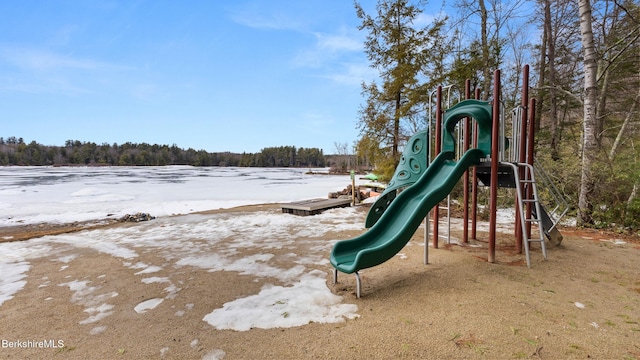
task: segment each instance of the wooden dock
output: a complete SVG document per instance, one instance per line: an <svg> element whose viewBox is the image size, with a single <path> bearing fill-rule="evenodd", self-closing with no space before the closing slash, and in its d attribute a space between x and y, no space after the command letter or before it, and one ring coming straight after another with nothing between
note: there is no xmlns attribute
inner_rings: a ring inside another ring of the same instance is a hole
<svg viewBox="0 0 640 360"><path fill-rule="evenodd" d="M314 199L281 204L282 212L285 213L303 216L314 215L319 214L325 210L336 208L348 207L351 206L351 199L327 199L317 198L319 199Z"/></svg>

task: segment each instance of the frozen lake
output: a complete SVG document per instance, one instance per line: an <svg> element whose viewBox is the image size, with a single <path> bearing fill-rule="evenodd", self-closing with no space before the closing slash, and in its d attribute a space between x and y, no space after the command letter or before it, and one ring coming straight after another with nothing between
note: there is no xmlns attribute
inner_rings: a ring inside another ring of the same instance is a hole
<svg viewBox="0 0 640 360"><path fill-rule="evenodd" d="M306 175L307 168L249 168L168 166L159 167L0 167L0 227L47 222L58 223L93 220L118 217L139 212L147 212L154 216L163 216L253 204L286 202L327 196L328 192L344 189L350 182L349 176L319 175Z"/></svg>

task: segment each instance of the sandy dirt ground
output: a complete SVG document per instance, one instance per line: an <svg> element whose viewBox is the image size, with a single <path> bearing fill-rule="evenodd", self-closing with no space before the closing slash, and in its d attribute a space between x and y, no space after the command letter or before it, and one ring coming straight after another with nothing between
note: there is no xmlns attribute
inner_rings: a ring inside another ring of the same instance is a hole
<svg viewBox="0 0 640 360"><path fill-rule="evenodd" d="M316 266L327 274L327 286L347 303L358 305L358 318L334 324L311 323L300 327L277 329L253 329L246 331L217 330L202 319L208 313L230 301L258 293L262 285L251 276L225 271L212 272L187 266L177 269L167 267L154 275L169 277L174 284L181 284L181 291L149 312L140 314L132 310L140 302L163 292L163 284L142 284L134 269L122 266L121 259L86 248L74 248L74 257L61 272L61 263L45 256L31 263L25 287L0 307L0 338L4 341L49 339L62 342L59 348L0 348L0 358L7 359L330 359L588 359L640 359L640 241L636 238L592 230L586 231L564 228L562 246L548 246L548 261L543 261L539 247L532 248L532 268L527 268L523 256L514 252L513 235L500 234L495 263L487 263L486 242L472 240L470 246L446 245L441 239L440 247L429 251L430 264L424 265L423 232L420 228L401 253L382 265L362 271L363 297L355 298L355 276L340 274L337 285L332 284L331 265ZM109 303L114 305L114 313L92 324L86 324L87 306L75 301L71 286L54 286L67 283L71 278L87 281L104 296L118 292ZM3 230L2 236L30 237L29 232L38 231L36 235L88 229L86 223L63 228L59 226L28 226ZM325 240L345 239L358 235L359 231L327 232ZM140 261L150 264L165 262L155 254L139 249ZM232 208L225 212L279 211L278 206ZM314 251L303 238L295 243L295 252ZM136 224L102 224L114 228ZM479 233L478 239L486 239L486 233Z"/></svg>

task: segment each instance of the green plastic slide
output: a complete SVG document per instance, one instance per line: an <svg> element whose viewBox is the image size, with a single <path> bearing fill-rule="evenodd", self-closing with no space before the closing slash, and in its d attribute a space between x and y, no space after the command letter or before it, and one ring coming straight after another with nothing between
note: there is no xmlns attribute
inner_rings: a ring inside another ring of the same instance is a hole
<svg viewBox="0 0 640 360"><path fill-rule="evenodd" d="M491 107L486 101L468 100L460 103L445 112L443 139L443 150L433 161L416 182L397 195L377 221L367 232L353 239L340 241L335 244L331 252L330 261L337 271L349 274L378 265L390 259L405 246L430 210L448 195L463 174L468 168L476 165L491 152ZM478 148L468 150L459 160L455 162L455 149L454 130L458 121L467 116L475 119L478 124Z"/></svg>
<svg viewBox="0 0 640 360"><path fill-rule="evenodd" d="M453 161L454 152L442 152L433 162L421 177L419 181L399 194L377 222L367 232L356 238L337 242L332 251L330 259L333 266L341 272L349 274L360 270L378 265L390 259L403 248L413 235L429 211L449 194L467 168L478 164L484 155L480 149L471 149L458 161Z"/></svg>

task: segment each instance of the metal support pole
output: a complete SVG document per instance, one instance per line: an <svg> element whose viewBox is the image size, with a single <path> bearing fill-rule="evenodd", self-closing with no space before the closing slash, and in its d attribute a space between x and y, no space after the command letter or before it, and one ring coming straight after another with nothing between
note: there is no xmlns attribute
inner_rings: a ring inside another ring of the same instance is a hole
<svg viewBox="0 0 640 360"><path fill-rule="evenodd" d="M471 228L471 238L477 241L477 213L478 187L477 168L473 166L472 175L472 202L471 209L472 213L471 218L472 223ZM473 147L476 148L478 147L478 126L477 122L474 122L473 129ZM480 89L476 87L475 92L475 99L480 99Z"/></svg>
<svg viewBox="0 0 640 360"><path fill-rule="evenodd" d="M523 80L521 100L522 111L521 118L521 126L519 150L519 157L518 161L522 163L526 162L527 142L527 133L528 111L527 107L529 103L529 65L524 65L522 74ZM517 215L515 225L517 230L516 233L516 249L518 253L522 253L522 243L523 239L522 232L523 230L518 216L523 216L516 211ZM528 237L526 238L530 238L530 222L527 227ZM522 168L521 170L520 178L522 178L526 169ZM527 209L532 209L529 205ZM530 186L526 188L530 190ZM530 197L526 196L528 200Z"/></svg>
<svg viewBox="0 0 640 360"><path fill-rule="evenodd" d="M432 119L433 111L432 100L434 92L438 92L435 90L429 94L429 99L427 113L427 146L426 157L427 155L426 163L428 167L431 163L432 149L432 138L434 135L434 131L432 125ZM430 223L431 211L429 211L425 217L424 222L425 222L424 235L424 263L426 266L429 262L428 259L429 252L428 248L429 244Z"/></svg>
<svg viewBox="0 0 640 360"><path fill-rule="evenodd" d="M441 150L442 130L442 86L438 86L437 90L436 103L436 113L435 148L435 152L436 156L440 154ZM439 204L436 204L432 210L433 216L433 245L434 249L438 248L438 240L439 233L438 229L439 221Z"/></svg>
<svg viewBox="0 0 640 360"><path fill-rule="evenodd" d="M500 108L500 95L501 91L500 86L500 70L495 70L494 77L492 127L491 169L490 192L490 220L489 225L488 258L488 262L495 263L496 224L497 220L497 204L499 148Z"/></svg>
<svg viewBox="0 0 640 360"><path fill-rule="evenodd" d="M428 258L429 254L429 240L428 242L429 236L430 218L430 214L429 212L425 218L424 241L424 263L425 265L429 264Z"/></svg>
<svg viewBox="0 0 640 360"><path fill-rule="evenodd" d="M468 243L469 241L468 227L469 223L469 183L470 175L469 170L465 170L463 177L463 191L464 195L463 202L463 243ZM464 122L463 135L463 149L465 153L469 150L470 139L471 121L469 117L467 117ZM470 99L470 79L467 79L465 83L465 99Z"/></svg>

